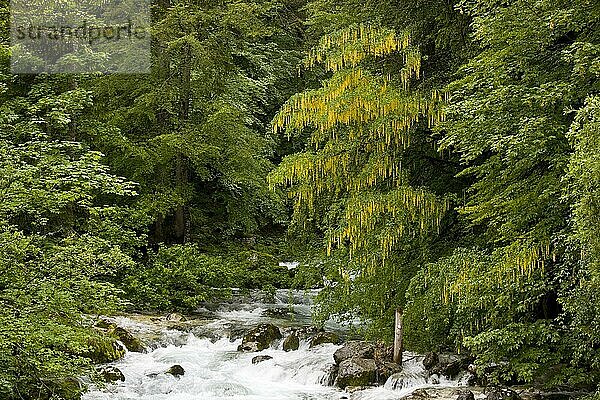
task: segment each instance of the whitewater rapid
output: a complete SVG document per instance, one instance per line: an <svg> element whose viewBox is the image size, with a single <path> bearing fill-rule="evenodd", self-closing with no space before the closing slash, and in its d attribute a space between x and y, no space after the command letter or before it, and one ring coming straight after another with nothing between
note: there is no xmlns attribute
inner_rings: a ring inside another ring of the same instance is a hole
<svg viewBox="0 0 600 400"><path fill-rule="evenodd" d="M233 332L239 332L263 322L270 322L278 325L305 326L310 307L305 300L295 299L291 320L288 315L283 319L269 317L267 311L284 301L276 298L273 304L259 303L240 304L236 303L218 307L213 311L214 319L196 327L187 333L165 328L159 328L159 334L154 337L154 348L146 353L128 352L124 358L112 364L123 372L126 381L108 385L102 388L94 387L83 396L84 400L255 400L330 400L334 399L387 400L398 399L418 388L431 386L432 382L427 378L419 357L406 352L402 376L390 379L384 386L356 392L349 394L326 384L333 361L332 355L339 346L331 344L324 344L310 348L307 341L301 341L299 350L287 352L283 351L281 341L271 348L255 353L243 353L236 350L241 341L240 337L232 340ZM121 316L116 322L137 334L148 334L157 330L151 323ZM175 364L181 365L186 373L178 378L163 372ZM274 358L252 365L252 357L266 355ZM436 385L455 386L460 382L443 380ZM343 329L338 325L332 324L330 328Z"/></svg>

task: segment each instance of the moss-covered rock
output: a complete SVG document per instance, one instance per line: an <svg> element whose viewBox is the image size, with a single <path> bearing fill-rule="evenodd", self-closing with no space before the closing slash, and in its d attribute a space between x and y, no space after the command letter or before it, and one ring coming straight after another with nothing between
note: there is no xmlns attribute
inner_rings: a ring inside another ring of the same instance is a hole
<svg viewBox="0 0 600 400"><path fill-rule="evenodd" d="M294 334L290 334L290 335L286 337L283 343L283 350L286 351L293 351L298 350L300 341L299 340L298 336Z"/></svg>
<svg viewBox="0 0 600 400"><path fill-rule="evenodd" d="M56 380L44 380L43 385L36 389L35 393L31 393L29 398L43 400L59 399L66 400L80 400L82 395L86 389L80 380L74 377L69 377Z"/></svg>
<svg viewBox="0 0 600 400"><path fill-rule="evenodd" d="M116 328L116 323L110 319L105 317L100 317L94 324L95 327L105 330L112 330Z"/></svg>
<svg viewBox="0 0 600 400"><path fill-rule="evenodd" d="M341 341L340 337L336 334L332 332L320 332L316 334L315 334L311 340L310 342L310 346L311 348L318 345L328 343L337 344L341 343Z"/></svg>
<svg viewBox="0 0 600 400"><path fill-rule="evenodd" d="M343 389L349 386L369 386L377 383L377 366L374 360L355 357L343 361L339 364L338 373L335 384L339 387Z"/></svg>
<svg viewBox="0 0 600 400"><path fill-rule="evenodd" d="M97 336L99 337L92 338L88 340L88 348L79 354L79 355L90 359L93 363L99 364L103 364L115 361L123 357L126 352L125 348L112 337L104 336Z"/></svg>
<svg viewBox="0 0 600 400"><path fill-rule="evenodd" d="M136 352L145 352L145 347L141 341L141 340L132 335L129 331L121 327L117 327L111 331L111 334L118 338L129 351Z"/></svg>
<svg viewBox="0 0 600 400"><path fill-rule="evenodd" d="M98 369L99 374L105 382L109 382L110 383L120 381L125 381L125 377L121 370L116 367L112 366L104 366Z"/></svg>
<svg viewBox="0 0 600 400"><path fill-rule="evenodd" d="M264 350L270 346L272 342L282 338L282 334L278 327L271 324L261 324L247 333L242 340L242 344L238 347L238 351L253 352Z"/></svg>

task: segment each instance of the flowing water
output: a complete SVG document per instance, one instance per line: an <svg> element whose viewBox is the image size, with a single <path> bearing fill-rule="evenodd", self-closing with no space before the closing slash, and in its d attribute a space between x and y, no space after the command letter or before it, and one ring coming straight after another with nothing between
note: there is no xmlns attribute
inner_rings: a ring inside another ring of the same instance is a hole
<svg viewBox="0 0 600 400"><path fill-rule="evenodd" d="M460 382L445 380L439 382L427 377L421 363L422 358L406 352L403 372L399 375L389 379L384 386L360 391L350 394L325 384L329 376L328 370L333 364L332 355L339 346L326 344L310 348L306 340L301 341L298 351L283 352L280 343L258 353L244 353L236 351L244 332L260 323L269 322L286 329L310 326L310 303L314 293L278 291L272 300L238 295L230 303L208 304L200 311L207 317L185 332L171 329L154 320L122 317L117 319L118 324L147 339L153 348L146 353L127 353L123 359L113 364L125 374L125 381L108 385L104 388L94 388L84 396L84 400L209 400L223 399L272 400L305 400L338 399L379 400L398 399L418 388L430 386L434 383L443 386L457 386ZM176 363L185 369L185 374L178 379L163 372ZM344 333L348 327L328 322L326 329ZM270 355L272 359L255 364L250 361L257 355Z"/></svg>

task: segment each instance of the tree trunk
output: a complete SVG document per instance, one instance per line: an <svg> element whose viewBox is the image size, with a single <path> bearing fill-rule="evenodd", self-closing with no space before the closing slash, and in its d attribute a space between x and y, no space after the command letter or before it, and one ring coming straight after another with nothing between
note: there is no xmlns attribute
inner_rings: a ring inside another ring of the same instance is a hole
<svg viewBox="0 0 600 400"><path fill-rule="evenodd" d="M403 331L402 310L398 307L395 312L395 334L394 343L393 362L398 363L396 364L402 365L403 340Z"/></svg>

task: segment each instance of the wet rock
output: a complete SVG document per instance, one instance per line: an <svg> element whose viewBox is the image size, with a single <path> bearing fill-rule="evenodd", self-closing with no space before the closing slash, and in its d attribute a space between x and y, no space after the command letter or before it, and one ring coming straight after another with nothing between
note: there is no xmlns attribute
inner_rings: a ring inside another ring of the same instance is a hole
<svg viewBox="0 0 600 400"><path fill-rule="evenodd" d="M347 393L351 394L353 393L362 391L368 388L368 386L347 386L345 389Z"/></svg>
<svg viewBox="0 0 600 400"><path fill-rule="evenodd" d="M301 339L308 339L313 336L319 333L324 331L314 326L306 326L295 329L294 329L296 336L298 336L300 340Z"/></svg>
<svg viewBox="0 0 600 400"><path fill-rule="evenodd" d="M376 380L378 384L385 384L389 377L402 371L402 367L395 363L387 361L376 361L377 369L377 380Z"/></svg>
<svg viewBox="0 0 600 400"><path fill-rule="evenodd" d="M261 324L247 333L242 340L242 344L238 347L238 351L253 352L264 350L270 346L273 341L283 338L279 329L279 328L271 324Z"/></svg>
<svg viewBox="0 0 600 400"><path fill-rule="evenodd" d="M428 352L425 356L423 360L423 365L426 370L430 370L434 367L439 363L439 357L437 353L433 352Z"/></svg>
<svg viewBox="0 0 600 400"><path fill-rule="evenodd" d="M368 386L377 382L377 367L374 360L355 357L350 359L345 360L340 363L338 369L338 373L335 384L342 389L348 386Z"/></svg>
<svg viewBox="0 0 600 400"><path fill-rule="evenodd" d="M309 347L314 347L318 345L328 343L339 344L341 341L340 337L336 334L332 332L320 332L313 336L311 340Z"/></svg>
<svg viewBox="0 0 600 400"><path fill-rule="evenodd" d="M298 336L294 335L296 334L292 334L288 336L284 339L283 346L283 350L287 352L288 351L293 351L298 350L300 342Z"/></svg>
<svg viewBox="0 0 600 400"><path fill-rule="evenodd" d="M251 359L252 364L258 364L258 363L272 359L274 357L267 355L259 355L261 356L256 356Z"/></svg>
<svg viewBox="0 0 600 400"><path fill-rule="evenodd" d="M165 370L165 374L169 374L177 378L184 375L185 373L185 371L181 365L176 364L176 365L171 366L166 372Z"/></svg>
<svg viewBox="0 0 600 400"><path fill-rule="evenodd" d="M393 359L393 345L387 345L383 342L379 342L375 344L374 359L377 361L387 361L391 362Z"/></svg>
<svg viewBox="0 0 600 400"><path fill-rule="evenodd" d="M125 329L121 327L116 327L111 333L118 338L129 351L136 352L144 352L145 348L141 341L130 333L130 332Z"/></svg>
<svg viewBox="0 0 600 400"><path fill-rule="evenodd" d="M404 398L406 400L419 400L430 399L434 397L437 397L437 395L431 393L424 389L416 389L409 395Z"/></svg>
<svg viewBox="0 0 600 400"><path fill-rule="evenodd" d="M472 359L470 357L453 354L438 354L438 361L435 366L431 368L430 373L435 374L442 375L451 378L456 378L461 371L466 371L471 363Z"/></svg>
<svg viewBox="0 0 600 400"><path fill-rule="evenodd" d="M115 361L123 357L126 352L125 348L113 338L103 337L104 338L92 339L89 342L89 346L86 351L79 353L80 356L88 358L95 364L103 364Z"/></svg>
<svg viewBox="0 0 600 400"><path fill-rule="evenodd" d="M99 369L99 373L103 380L110 383L120 381L125 381L125 377L121 370L116 367L112 366L104 366Z"/></svg>
<svg viewBox="0 0 600 400"><path fill-rule="evenodd" d="M473 392L467 389L460 389L459 391L458 389L456 394L458 395L456 400L475 400L475 396L474 396Z"/></svg>
<svg viewBox="0 0 600 400"><path fill-rule="evenodd" d="M166 315L165 320L171 322L181 322L186 321L186 318L180 314L176 313L170 313Z"/></svg>
<svg viewBox="0 0 600 400"><path fill-rule="evenodd" d="M487 393L486 400L521 400L520 396L514 391L508 388L493 388Z"/></svg>
<svg viewBox="0 0 600 400"><path fill-rule="evenodd" d="M325 375L321 378L319 383L322 385L329 386L333 386L338 373L338 365L334 364L330 364L324 369Z"/></svg>
<svg viewBox="0 0 600 400"><path fill-rule="evenodd" d="M333 356L335 363L339 365L343 361L355 357L369 359L374 359L374 353L375 347L373 344L363 341L349 341L340 348L336 350Z"/></svg>

